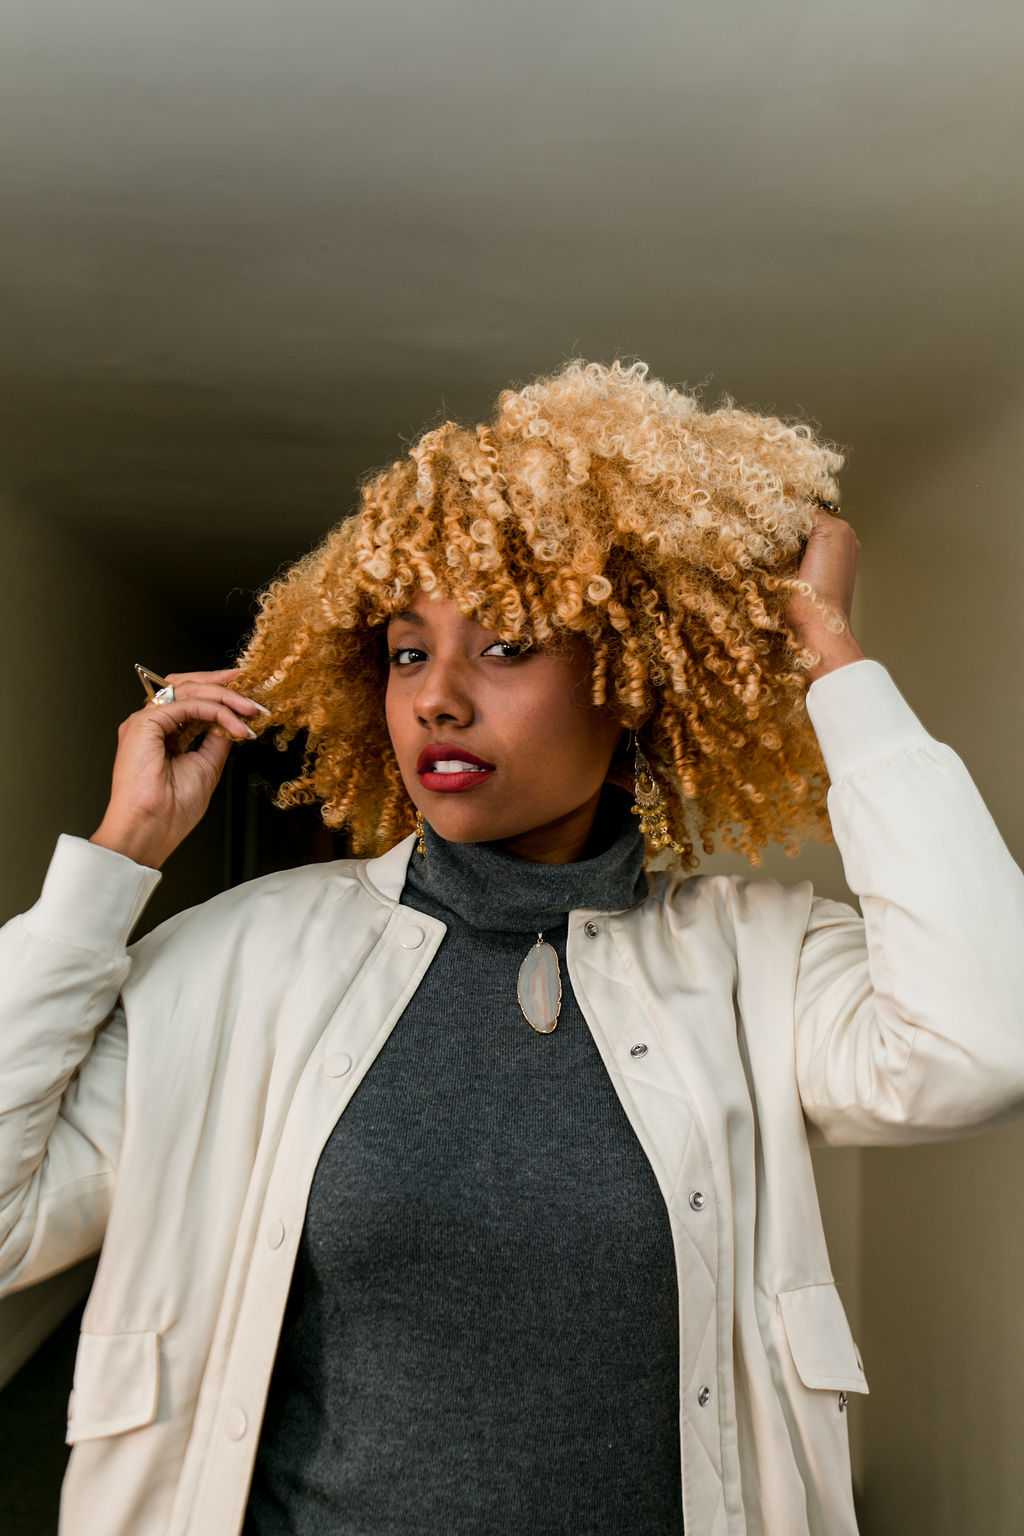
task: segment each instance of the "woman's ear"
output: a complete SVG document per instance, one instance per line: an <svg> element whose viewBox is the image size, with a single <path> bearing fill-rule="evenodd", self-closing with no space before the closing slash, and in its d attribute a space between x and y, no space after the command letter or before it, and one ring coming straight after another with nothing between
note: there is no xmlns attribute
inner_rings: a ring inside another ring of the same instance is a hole
<svg viewBox="0 0 1024 1536"><path fill-rule="evenodd" d="M634 788L635 775L632 759L632 750L633 732L623 725L606 777L606 782L626 790L632 794Z"/></svg>

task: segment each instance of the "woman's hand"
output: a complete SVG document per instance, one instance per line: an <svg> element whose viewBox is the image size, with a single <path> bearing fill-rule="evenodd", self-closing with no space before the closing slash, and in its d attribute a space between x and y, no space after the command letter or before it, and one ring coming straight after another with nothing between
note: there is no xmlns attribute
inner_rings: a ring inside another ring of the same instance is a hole
<svg viewBox="0 0 1024 1536"><path fill-rule="evenodd" d="M850 616L860 545L854 530L847 522L829 513L816 514L815 525L805 548L797 574L798 580L808 584L813 593L794 593L787 608L787 621L804 646L818 653L822 659L808 673L812 681L854 660L864 659L865 654L850 631Z"/></svg>
<svg viewBox="0 0 1024 1536"><path fill-rule="evenodd" d="M153 868L159 868L202 818L225 765L233 740L249 740L254 735L246 721L264 714L260 706L226 686L241 670L233 668L219 671L169 675L166 681L174 686L174 702L159 706L149 702L119 726L110 802L99 827L89 840ZM196 721L207 728L198 749L188 751L183 734Z"/></svg>

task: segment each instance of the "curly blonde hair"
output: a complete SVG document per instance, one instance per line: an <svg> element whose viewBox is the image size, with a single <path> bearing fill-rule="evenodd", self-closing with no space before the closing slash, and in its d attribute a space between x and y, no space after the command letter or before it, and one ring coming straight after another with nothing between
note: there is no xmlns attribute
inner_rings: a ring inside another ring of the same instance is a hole
<svg viewBox="0 0 1024 1536"><path fill-rule="evenodd" d="M385 727L384 625L420 591L441 595L505 641L550 645L576 633L590 644L593 704L612 706L640 743L666 802L668 828L688 869L718 845L741 851L756 866L764 845L804 835L828 839L825 771L805 707L807 668L814 660L785 622L800 555L815 522L816 503L835 503L841 454L816 440L810 427L738 409L730 398L706 412L696 396L649 377L646 363L601 365L576 359L549 375L500 395L493 421L470 430L449 420L422 435L403 459L363 479L361 511L339 523L317 548L266 589L236 685L270 707L281 745L306 732L304 765L276 796L279 806L320 801L326 824L348 828L355 853L380 852L414 827L414 816Z"/></svg>

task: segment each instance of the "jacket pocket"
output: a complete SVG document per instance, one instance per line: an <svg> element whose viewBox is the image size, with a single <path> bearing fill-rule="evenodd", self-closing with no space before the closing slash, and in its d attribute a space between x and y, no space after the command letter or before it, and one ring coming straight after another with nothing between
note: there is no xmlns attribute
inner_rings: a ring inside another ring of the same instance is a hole
<svg viewBox="0 0 1024 1536"><path fill-rule="evenodd" d="M150 1424L156 1416L158 1397L158 1336L155 1331L115 1334L81 1333L76 1360L72 1393L69 1401L66 1440L68 1444L115 1435Z"/></svg>
<svg viewBox="0 0 1024 1536"><path fill-rule="evenodd" d="M811 1388L841 1390L867 1393L869 1389L846 1315L834 1283L814 1284L779 1292L777 1298L790 1350L799 1376L804 1385Z"/></svg>

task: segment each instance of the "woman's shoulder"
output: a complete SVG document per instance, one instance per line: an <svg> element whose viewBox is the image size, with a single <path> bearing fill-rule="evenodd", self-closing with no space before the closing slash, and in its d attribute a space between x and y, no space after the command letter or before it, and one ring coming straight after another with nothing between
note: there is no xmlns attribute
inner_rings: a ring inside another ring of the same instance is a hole
<svg viewBox="0 0 1024 1536"><path fill-rule="evenodd" d="M816 899L811 881L806 880L790 885L768 876L746 876L722 873L692 874L665 870L651 872L648 901L655 904L669 922L726 921L733 927L777 922L789 927L795 918L805 922Z"/></svg>
<svg viewBox="0 0 1024 1536"><path fill-rule="evenodd" d="M262 875L219 892L204 902L172 916L133 944L130 951L135 967L152 964L158 955L186 948L197 956L241 944L248 950L269 946L276 953L297 934L307 932L318 916L341 904L349 909L345 920L356 921L359 908L371 913L387 903L366 877L366 860L347 859L303 865Z"/></svg>

